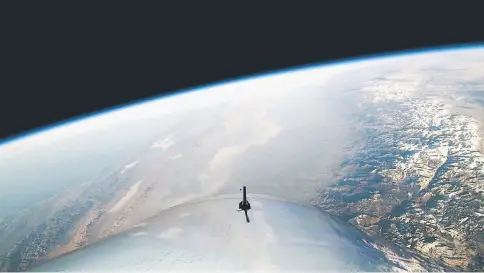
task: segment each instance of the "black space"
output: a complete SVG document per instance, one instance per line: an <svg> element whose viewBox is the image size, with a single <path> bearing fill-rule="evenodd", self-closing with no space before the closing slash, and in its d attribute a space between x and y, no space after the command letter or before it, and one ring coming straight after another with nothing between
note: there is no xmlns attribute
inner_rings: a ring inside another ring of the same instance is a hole
<svg viewBox="0 0 484 273"><path fill-rule="evenodd" d="M420 3L416 6L376 3L371 5L349 2L339 6L321 5L308 7L283 5L277 2L264 6L260 3L232 2L223 6L190 6L188 2L179 7L170 7L164 4L152 2L54 1L4 1L0 5L0 140L5 138L70 118L126 103L203 84L289 67L393 51L472 42L484 40L482 16L478 7L466 7L466 10L440 3Z"/></svg>

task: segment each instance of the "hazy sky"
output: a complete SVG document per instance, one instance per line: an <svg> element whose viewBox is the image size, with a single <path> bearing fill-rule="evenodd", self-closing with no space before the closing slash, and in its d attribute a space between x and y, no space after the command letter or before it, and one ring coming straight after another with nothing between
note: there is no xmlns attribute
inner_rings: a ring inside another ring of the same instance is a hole
<svg viewBox="0 0 484 273"><path fill-rule="evenodd" d="M440 52L419 54L414 57L402 56L326 66L322 66L261 76L229 83L218 84L173 96L132 105L49 129L3 144L0 148L0 217L60 193L65 190L98 177L101 171L121 169L166 132L175 126L184 126L184 119L194 111L215 111L216 104L228 106L244 105L240 112L247 114L251 121L256 121L253 134L249 136L246 142L226 147L219 151L210 164L215 169L219 169L214 173L201 175L210 175L223 178L227 175L226 168L234 168L235 157L250 149L265 145L271 138L288 134L282 130L289 124L296 126L298 120L319 122L318 117L327 121L342 122L331 111L337 111L338 107L328 110L332 103L315 104L304 107L308 102L301 94L300 101L294 94L309 92L313 94L339 92L335 86L329 88L324 85L329 81L335 83L333 76L353 70L365 71L366 67L373 69L395 69L397 63L411 70L414 64L421 68L423 62L432 68L455 58L459 59L482 56L482 50L471 50L463 52ZM345 77L338 79L338 84L350 86L352 82L358 82L357 78ZM245 115L232 119L229 125L237 131L237 120L243 124ZM288 108L275 110L272 101L277 101ZM338 138L338 134L327 132L328 141ZM300 132L311 133L307 123ZM318 108L323 109L318 115L325 113L326 117L314 115ZM333 96L325 99L342 100ZM329 123L320 127L329 129ZM294 111L287 115L283 113ZM359 77L349 73L353 77Z"/></svg>
<svg viewBox="0 0 484 273"><path fill-rule="evenodd" d="M60 193L65 190L96 178L101 171L119 168L126 164L172 126L183 126L183 120L190 112L199 109L210 112L217 104L242 104L246 101L268 103L271 99L288 90L297 90L312 84L322 84L334 74L349 68L346 66L336 65L328 67L320 67L297 71L287 72L201 88L190 92L133 105L55 127L3 144L0 148L0 218L8 214ZM234 147L220 152L219 160L214 160L213 165L222 164L230 153L242 151L252 144L248 143L249 146ZM262 142L272 134L276 134L278 130L275 126L266 133L259 131L260 136L254 136L254 143Z"/></svg>

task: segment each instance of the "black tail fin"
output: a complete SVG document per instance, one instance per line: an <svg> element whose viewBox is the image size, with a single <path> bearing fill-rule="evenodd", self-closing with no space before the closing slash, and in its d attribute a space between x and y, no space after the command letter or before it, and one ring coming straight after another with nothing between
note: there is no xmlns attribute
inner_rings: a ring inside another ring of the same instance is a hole
<svg viewBox="0 0 484 273"><path fill-rule="evenodd" d="M250 221L248 216L247 211L251 209L250 203L247 200L246 190L246 186L243 186L243 199L239 204L239 210L241 211L243 210L245 212L246 220L249 224Z"/></svg>
<svg viewBox="0 0 484 273"><path fill-rule="evenodd" d="M243 186L243 201L245 204L247 200L246 193L246 186Z"/></svg>

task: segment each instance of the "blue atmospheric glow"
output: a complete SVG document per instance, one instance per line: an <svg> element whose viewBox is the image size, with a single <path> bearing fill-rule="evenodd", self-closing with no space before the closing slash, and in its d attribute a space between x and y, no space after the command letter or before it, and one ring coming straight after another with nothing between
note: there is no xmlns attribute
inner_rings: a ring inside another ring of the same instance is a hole
<svg viewBox="0 0 484 273"><path fill-rule="evenodd" d="M0 146L33 135L71 123L94 117L99 115L106 114L113 111L121 110L133 106L160 99L162 99L174 96L184 93L199 91L205 88L214 87L231 83L241 82L247 80L261 78L267 76L280 74L327 66L342 64L347 64L370 60L374 60L383 59L389 57L395 57L407 55L412 55L423 54L433 52L448 51L467 50L475 48L483 47L484 43L473 43L469 44L448 45L426 48L404 50L397 52L390 52L374 54L360 57L355 57L339 60L321 63L316 63L294 67L281 69L250 75L224 80L217 82L204 84L194 87L179 90L169 95L162 95L136 101L102 110L92 113L83 115L69 119L23 133L0 141Z"/></svg>

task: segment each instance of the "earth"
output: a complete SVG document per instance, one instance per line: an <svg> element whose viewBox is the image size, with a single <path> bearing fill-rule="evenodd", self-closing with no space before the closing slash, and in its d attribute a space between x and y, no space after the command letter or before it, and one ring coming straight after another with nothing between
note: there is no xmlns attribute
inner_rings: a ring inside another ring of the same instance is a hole
<svg viewBox="0 0 484 273"><path fill-rule="evenodd" d="M484 127L484 46L423 51L342 62L279 72L181 92L177 95L134 104L54 126L7 142L0 146L0 267L3 271L18 271L130 228L165 209L194 199L237 192L244 184L250 193L266 194L313 204L352 224L372 236L381 236L401 246L408 247L459 270L484 271L484 148L482 139Z"/></svg>

